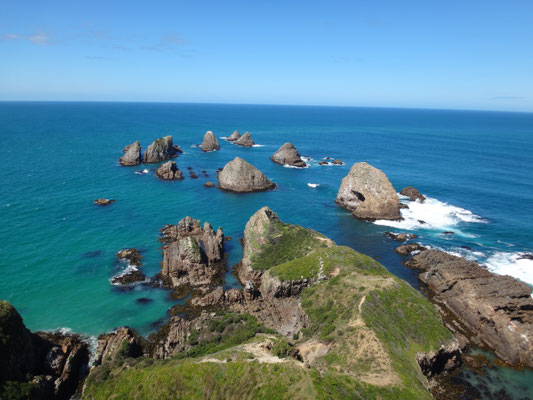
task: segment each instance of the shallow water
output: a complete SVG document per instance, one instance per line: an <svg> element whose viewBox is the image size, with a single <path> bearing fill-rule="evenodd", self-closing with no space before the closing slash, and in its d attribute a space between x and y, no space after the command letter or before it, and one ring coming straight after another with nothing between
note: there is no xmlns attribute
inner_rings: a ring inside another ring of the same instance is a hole
<svg viewBox="0 0 533 400"><path fill-rule="evenodd" d="M126 267L115 259L116 251L129 246L142 250L144 272L150 276L159 272L161 257L158 240L160 227L189 215L223 228L226 235L235 239L226 243L229 254L228 267L239 261L242 252L238 241L249 217L262 206L269 205L285 221L316 229L336 241L376 258L393 273L417 286L415 274L401 265L401 258L391 250L398 244L384 237L387 230L417 232L420 242L482 262L494 272L509 274L533 284L533 260L518 260L518 253L533 251L533 156L533 114L485 112L358 108L134 103L0 103L0 132L4 161L0 174L2 193L0 204L0 297L16 305L30 330L68 328L91 336L127 324L147 335L166 317L167 308L175 304L166 291L138 286L126 292L110 285L109 279ZM416 186L429 200L403 211L406 219L399 223L380 221L373 224L359 221L333 203L339 185L353 163L364 160L383 170L398 191L406 185ZM188 178L180 182L162 182L154 176L155 164L121 168L117 161L124 146L139 139L144 150L155 138L170 134L185 153L175 160ZM216 170L238 155L262 170L278 187L275 191L241 195L205 188L203 182L216 180ZM220 139L235 131L250 131L258 147L241 148L219 139L222 149L218 152L203 153L195 146L209 129ZM309 169L283 168L267 158L285 142L290 140L304 156L311 157ZM341 159L345 166L318 166L318 162L328 156ZM100 196L117 200L110 207L97 207L91 202ZM200 179L189 179L186 167L191 166ZM226 286L239 286L228 273ZM208 178L199 173L206 169Z"/></svg>

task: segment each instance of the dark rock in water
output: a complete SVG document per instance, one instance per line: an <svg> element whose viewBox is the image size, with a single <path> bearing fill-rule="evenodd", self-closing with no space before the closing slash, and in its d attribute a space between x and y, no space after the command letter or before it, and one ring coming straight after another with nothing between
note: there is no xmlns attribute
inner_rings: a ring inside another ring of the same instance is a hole
<svg viewBox="0 0 533 400"><path fill-rule="evenodd" d="M273 162L283 165L287 165L296 167L301 168L308 166L302 159L299 153L292 143L287 142L280 147L270 158Z"/></svg>
<svg viewBox="0 0 533 400"><path fill-rule="evenodd" d="M208 173L204 170L202 170L201 172L202 174L206 174Z"/></svg>
<svg viewBox="0 0 533 400"><path fill-rule="evenodd" d="M141 298L136 299L136 303L143 304L143 305L146 304L150 303L154 300L149 298L143 297Z"/></svg>
<svg viewBox="0 0 533 400"><path fill-rule="evenodd" d="M88 345L84 343L79 335L43 332L31 333L24 325L22 319L14 307L6 301L0 301L0 382L11 381L17 381L21 383L36 383L32 389L31 399L68 399L73 395L86 374L89 357Z"/></svg>
<svg viewBox="0 0 533 400"><path fill-rule="evenodd" d="M237 157L228 163L218 175L219 188L224 190L236 192L247 192L262 191L274 189L276 185L272 182L258 169L241 158Z"/></svg>
<svg viewBox="0 0 533 400"><path fill-rule="evenodd" d="M182 172L179 170L175 161L168 161L160 166L156 171L156 175L163 180L183 180L184 178Z"/></svg>
<svg viewBox="0 0 533 400"><path fill-rule="evenodd" d="M115 202L116 201L112 199L100 198L95 200L94 199L94 204L101 206L108 206Z"/></svg>
<svg viewBox="0 0 533 400"><path fill-rule="evenodd" d="M418 223L422 224L426 224L426 222L422 220L417 220Z"/></svg>
<svg viewBox="0 0 533 400"><path fill-rule="evenodd" d="M454 235L455 233L451 231L445 231L441 233L444 235Z"/></svg>
<svg viewBox="0 0 533 400"><path fill-rule="evenodd" d="M385 174L380 170L365 162L353 164L347 176L343 178L336 199L337 204L351 211L355 217L366 220L375 220L379 219L396 220L401 220L401 218L398 196L394 188Z"/></svg>
<svg viewBox="0 0 533 400"><path fill-rule="evenodd" d="M254 143L255 144L250 133L249 132L245 132L241 137L233 142L235 144L244 147L253 147Z"/></svg>
<svg viewBox="0 0 533 400"><path fill-rule="evenodd" d="M205 183L204 186L208 188L211 188L216 186L213 182L209 181Z"/></svg>
<svg viewBox="0 0 533 400"><path fill-rule="evenodd" d="M192 170L192 167L191 166L187 166L187 170L190 170L188 171Z"/></svg>
<svg viewBox="0 0 533 400"><path fill-rule="evenodd" d="M320 161L319 164L319 165L323 166L321 165L329 165L329 162L325 161Z"/></svg>
<svg viewBox="0 0 533 400"><path fill-rule="evenodd" d="M386 235L390 238L399 242L404 242L408 240L417 238L417 235L415 234L399 233L390 232L386 232Z"/></svg>
<svg viewBox="0 0 533 400"><path fill-rule="evenodd" d="M220 147L216 138L213 133L213 132L209 131L208 130L204 136L204 137L203 141L201 145L201 149L204 153L205 152L215 151L220 149Z"/></svg>
<svg viewBox="0 0 533 400"><path fill-rule="evenodd" d="M395 250L398 254L403 255L408 255L412 253L412 252L419 251L427 249L426 248L418 243L409 243L404 245L398 246Z"/></svg>
<svg viewBox="0 0 533 400"><path fill-rule="evenodd" d="M227 139L229 141L234 141L238 140L241 136L239 132L238 131L234 131Z"/></svg>
<svg viewBox="0 0 533 400"><path fill-rule="evenodd" d="M424 203L425 199L425 197L421 194L419 192L416 188L410 186L403 188L400 192L400 194L408 197L413 201L419 201L420 203Z"/></svg>
<svg viewBox="0 0 533 400"><path fill-rule="evenodd" d="M224 240L227 241L231 241L232 239L232 237L230 236L225 236Z"/></svg>
<svg viewBox="0 0 533 400"><path fill-rule="evenodd" d="M332 161L332 164L335 165L344 165L344 164L341 160L337 159L336 159Z"/></svg>
<svg viewBox="0 0 533 400"><path fill-rule="evenodd" d="M123 249L117 253L117 258L124 260L128 260L129 264L127 268L124 272L113 277L110 281L112 285L129 285L144 281L146 280L146 277L139 269L141 265L141 259L142 257L136 249Z"/></svg>
<svg viewBox="0 0 533 400"><path fill-rule="evenodd" d="M224 234L221 227L215 232L210 224L206 222L201 226L200 221L185 216L178 224L162 229L163 255L162 270L160 275L165 284L171 288L190 287L208 287L218 282L224 269L223 264L224 247L223 249Z"/></svg>
<svg viewBox="0 0 533 400"><path fill-rule="evenodd" d="M181 152L181 149L173 144L173 140L172 136L166 136L155 140L147 149L144 154L143 159L143 163L156 163L170 159L176 157L178 152Z"/></svg>
<svg viewBox="0 0 533 400"><path fill-rule="evenodd" d="M527 253L523 253L519 255L517 259L519 260L522 259L533 260L533 254Z"/></svg>
<svg viewBox="0 0 533 400"><path fill-rule="evenodd" d="M87 252L82 254L82 257L87 258L92 258L101 256L103 252L101 251L103 250L95 250L97 251L93 251Z"/></svg>
<svg viewBox="0 0 533 400"><path fill-rule="evenodd" d="M190 178L192 179L196 179L199 177L194 173L196 172L190 171L189 174L190 174Z"/></svg>
<svg viewBox="0 0 533 400"><path fill-rule="evenodd" d="M468 246L463 245L459 247L463 248L461 249L472 250L472 248Z"/></svg>
<svg viewBox="0 0 533 400"><path fill-rule="evenodd" d="M124 259L128 260L131 264L137 266L141 266L142 262L141 261L142 257L137 249L131 248L120 250L117 254L118 259Z"/></svg>
<svg viewBox="0 0 533 400"><path fill-rule="evenodd" d="M467 340L476 346L488 347L501 359L514 366L533 367L533 301L531 297L532 287L509 276L493 274L476 263L450 254L434 250L425 250L414 256L406 265L421 271L419 278L431 293L431 299L439 306L439 310L452 316L456 323L447 325L457 337Z"/></svg>
<svg viewBox="0 0 533 400"><path fill-rule="evenodd" d="M402 209L407 209L410 207L406 204L400 203L399 208Z"/></svg>
<svg viewBox="0 0 533 400"><path fill-rule="evenodd" d="M141 147L138 140L137 141L127 146L123 150L123 155L119 158L119 163L124 166L135 166L141 164Z"/></svg>

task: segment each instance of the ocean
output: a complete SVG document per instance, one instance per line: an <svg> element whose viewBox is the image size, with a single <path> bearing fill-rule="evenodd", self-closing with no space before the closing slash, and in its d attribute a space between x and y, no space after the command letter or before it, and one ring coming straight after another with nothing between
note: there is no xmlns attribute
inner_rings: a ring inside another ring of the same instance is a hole
<svg viewBox="0 0 533 400"><path fill-rule="evenodd" d="M420 242L479 262L497 274L509 274L533 286L533 260L518 259L523 252L533 252L533 113L521 113L375 108L149 103L1 102L0 107L0 136L4 161L0 173L1 190L0 211L0 297L16 306L30 330L66 329L92 336L126 324L147 335L165 321L168 308L177 303L163 290L138 286L128 291L110 284L110 279L128 267L115 258L121 248L134 247L142 251L144 273L151 277L160 270L159 230L166 224L175 224L186 215L223 227L225 235L234 239L226 243L228 253L227 287L240 287L228 270L241 259L239 240L249 217L262 206L269 206L286 222L312 228L343 244L374 257L391 272L417 287L416 274L402 265L402 258L392 250L399 244L385 237L387 231L417 233ZM404 222L377 221L373 223L358 221L334 202L340 182L355 162L366 161L385 172L398 192L405 186L415 186L428 200L403 211ZM117 163L124 146L138 139L144 150L154 139L170 134L185 153L174 159L187 178L180 182L163 182L154 176L156 165L122 167ZM203 187L206 180L216 182L216 170L238 155L263 171L278 187L275 191L250 194L234 194ZM311 157L307 169L284 168L268 159L286 141L292 142L303 156ZM251 133L257 146L243 149L222 140L236 130ZM218 137L222 150L203 154L197 146L208 129ZM117 200L110 207L98 207L91 202L100 196ZM344 166L318 165L326 156L344 161ZM512 372L510 376L533 377L530 372ZM189 179L187 166L198 174L199 179Z"/></svg>

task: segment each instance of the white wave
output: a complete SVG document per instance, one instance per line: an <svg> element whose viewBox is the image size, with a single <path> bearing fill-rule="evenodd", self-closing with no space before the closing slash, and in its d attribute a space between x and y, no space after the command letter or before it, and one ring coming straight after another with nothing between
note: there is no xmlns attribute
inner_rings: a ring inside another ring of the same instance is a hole
<svg viewBox="0 0 533 400"><path fill-rule="evenodd" d="M226 140L229 138L225 136L221 136L223 137L218 137L221 139Z"/></svg>
<svg viewBox="0 0 533 400"><path fill-rule="evenodd" d="M522 258L520 258L523 253L519 253L497 252L486 260L485 264L490 271L500 275L509 275L533 286L533 260Z"/></svg>
<svg viewBox="0 0 533 400"><path fill-rule="evenodd" d="M98 342L97 337L93 336L88 336L82 339L82 341L86 343L88 346L90 354L90 358L88 364L89 368L91 368L94 362L96 355L97 346Z"/></svg>
<svg viewBox="0 0 533 400"><path fill-rule="evenodd" d="M150 173L149 172L149 170L148 169L145 169L141 170L135 171L135 174L141 175L146 174Z"/></svg>
<svg viewBox="0 0 533 400"><path fill-rule="evenodd" d="M309 168L309 165L307 165L304 167L293 166L288 164L284 164L283 167L287 168L304 169Z"/></svg>
<svg viewBox="0 0 533 400"><path fill-rule="evenodd" d="M139 269L138 267L128 262L125 269L121 272L119 274L115 275L110 279L110 283L113 285L117 286L121 286L122 284L117 282L113 282L114 279L117 279L125 276L134 272L138 271Z"/></svg>
<svg viewBox="0 0 533 400"><path fill-rule="evenodd" d="M307 183L308 186L312 188L316 188L317 187L321 185L317 183Z"/></svg>
<svg viewBox="0 0 533 400"><path fill-rule="evenodd" d="M409 208L401 209L403 220L399 221L378 220L373 223L378 225L389 226L400 229L409 230L423 229L447 231L452 232L458 235L469 237L476 237L476 236L463 233L456 227L462 223L488 223L484 219L468 210L455 206L449 204L427 196L424 203L413 201L408 204Z"/></svg>
<svg viewBox="0 0 533 400"><path fill-rule="evenodd" d="M306 162L310 162L315 160L314 159L310 157L304 156L302 156L301 159Z"/></svg>
<svg viewBox="0 0 533 400"><path fill-rule="evenodd" d="M258 144L254 144L254 145L251 146L253 147L265 147L265 145Z"/></svg>

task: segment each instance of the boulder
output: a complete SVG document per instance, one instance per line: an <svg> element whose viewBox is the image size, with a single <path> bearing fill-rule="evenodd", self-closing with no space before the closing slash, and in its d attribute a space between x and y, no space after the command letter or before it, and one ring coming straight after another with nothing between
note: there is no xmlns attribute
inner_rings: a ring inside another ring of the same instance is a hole
<svg viewBox="0 0 533 400"><path fill-rule="evenodd" d="M250 133L249 132L245 132L241 137L233 142L235 144L244 147L253 147L254 143L255 144Z"/></svg>
<svg viewBox="0 0 533 400"><path fill-rule="evenodd" d="M386 235L391 239L400 242L404 242L408 240L417 238L417 235L415 234L402 233L386 232Z"/></svg>
<svg viewBox="0 0 533 400"><path fill-rule="evenodd" d="M236 192L247 192L262 191L274 189L276 185L272 182L258 169L241 158L237 156L235 159L227 163L223 169L219 172L218 177L219 187L224 190Z"/></svg>
<svg viewBox="0 0 533 400"><path fill-rule="evenodd" d="M238 131L234 131L227 139L229 141L234 141L238 140L241 136L241 135Z"/></svg>
<svg viewBox="0 0 533 400"><path fill-rule="evenodd" d="M198 174L197 176L196 173L192 171L190 171L189 174L191 179L196 179L198 178Z"/></svg>
<svg viewBox="0 0 533 400"><path fill-rule="evenodd" d="M220 147L216 138L212 131L207 131L205 135L201 144L201 149L204 153L205 152L215 151L220 149Z"/></svg>
<svg viewBox="0 0 533 400"><path fill-rule="evenodd" d="M100 198L95 200L94 199L94 204L101 206L108 206L115 202L116 201L112 199Z"/></svg>
<svg viewBox="0 0 533 400"><path fill-rule="evenodd" d="M341 206L352 212L355 217L366 220L375 220L379 219L394 220L401 220L400 205L397 193L387 177L382 171L365 162L361 162L353 165L347 176L343 178L335 201Z"/></svg>
<svg viewBox="0 0 533 400"><path fill-rule="evenodd" d="M216 186L213 182L209 181L205 183L204 186L208 188L211 188Z"/></svg>
<svg viewBox="0 0 533 400"><path fill-rule="evenodd" d="M336 159L331 162L334 165L341 165L345 164L341 161L342 160Z"/></svg>
<svg viewBox="0 0 533 400"><path fill-rule="evenodd" d="M410 200L415 201L422 203L425 201L425 197L421 194L419 192L416 188L410 186L403 188L400 192L400 194L408 197Z"/></svg>
<svg viewBox="0 0 533 400"><path fill-rule="evenodd" d="M129 261L130 264L137 266L141 266L141 259L142 257L137 249L131 248L120 250L117 254L118 259L124 259Z"/></svg>
<svg viewBox="0 0 533 400"><path fill-rule="evenodd" d="M282 165L288 165L302 168L308 165L302 160L301 156L297 150L292 143L287 142L280 147L273 155L270 159L275 162Z"/></svg>
<svg viewBox="0 0 533 400"><path fill-rule="evenodd" d="M421 271L419 278L426 286L431 298L438 306L439 311L443 312L447 318L453 318L454 323L447 325L457 336L467 340L476 346L488 347L502 360L516 367L520 366L533 367L533 301L531 297L532 287L509 276L493 274L476 263L450 254L434 250L425 250L414 256L406 265Z"/></svg>
<svg viewBox="0 0 533 400"><path fill-rule="evenodd" d="M157 168L156 172L156 176L163 180L183 180L184 178L182 173L177 166L176 161L168 161Z"/></svg>
<svg viewBox="0 0 533 400"><path fill-rule="evenodd" d="M409 243L397 247L395 250L398 254L403 255L408 255L414 252L421 251L426 249L425 247L418 243Z"/></svg>
<svg viewBox="0 0 533 400"><path fill-rule="evenodd" d="M117 253L117 257L121 260L127 260L128 264L127 268L121 273L111 278L110 283L116 286L125 286L133 284L140 282L146 281L146 277L139 269L142 264L141 260L142 256L140 254L138 250L131 248L129 249L123 249Z"/></svg>
<svg viewBox="0 0 533 400"><path fill-rule="evenodd" d="M156 163L170 159L176 157L178 153L182 151L178 146L174 146L172 136L166 136L155 140L147 149L144 154L143 159L143 163Z"/></svg>
<svg viewBox="0 0 533 400"><path fill-rule="evenodd" d="M141 164L141 147L139 141L138 141L126 146L123 150L123 155L119 158L119 163L124 166L135 166Z"/></svg>

